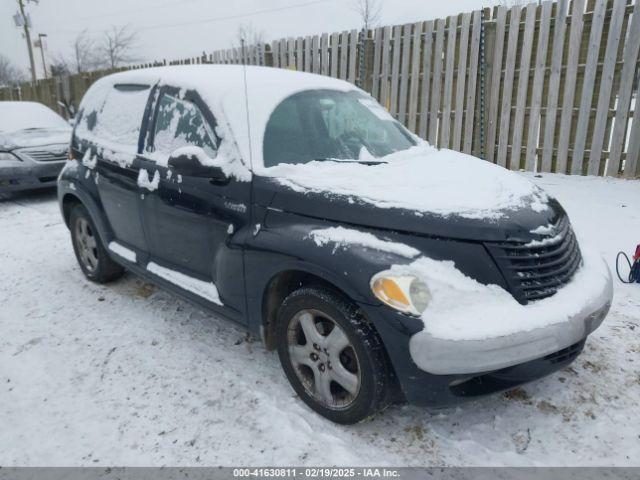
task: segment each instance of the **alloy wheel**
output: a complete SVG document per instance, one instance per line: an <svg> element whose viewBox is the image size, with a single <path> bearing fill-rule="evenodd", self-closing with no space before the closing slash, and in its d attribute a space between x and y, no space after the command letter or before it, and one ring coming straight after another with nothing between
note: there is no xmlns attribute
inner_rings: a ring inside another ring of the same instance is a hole
<svg viewBox="0 0 640 480"><path fill-rule="evenodd" d="M77 244L79 256L84 266L88 271L93 272L95 271L98 265L98 249L97 242L92 229L87 220L83 218L78 218L75 227L75 236Z"/></svg>
<svg viewBox="0 0 640 480"><path fill-rule="evenodd" d="M303 309L291 318L287 332L289 359L299 380L309 395L328 409L337 410L348 408L357 396L361 385L361 373L357 355L346 334L337 322L324 313L317 310Z"/></svg>

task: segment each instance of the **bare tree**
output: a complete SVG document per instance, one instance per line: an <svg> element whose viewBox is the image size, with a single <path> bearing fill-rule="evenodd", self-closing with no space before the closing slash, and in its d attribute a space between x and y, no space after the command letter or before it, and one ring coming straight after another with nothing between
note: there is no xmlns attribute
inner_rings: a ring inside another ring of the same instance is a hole
<svg viewBox="0 0 640 480"><path fill-rule="evenodd" d="M25 80L24 73L16 67L13 64L8 58L0 54L0 86L9 86L14 85L21 82Z"/></svg>
<svg viewBox="0 0 640 480"><path fill-rule="evenodd" d="M86 72L98 68L102 62L100 58L100 51L96 42L96 39L90 35L86 29L79 33L72 44L73 56L70 69L78 73Z"/></svg>
<svg viewBox="0 0 640 480"><path fill-rule="evenodd" d="M57 54L52 56L49 66L49 69L52 77L67 75L73 72L72 71L67 60L64 56Z"/></svg>
<svg viewBox="0 0 640 480"><path fill-rule="evenodd" d="M113 26L111 29L105 32L103 43L101 48L102 56L107 67L111 68L115 68L124 64L136 61L138 59L133 53L138 40L136 32L130 30L128 26Z"/></svg>
<svg viewBox="0 0 640 480"><path fill-rule="evenodd" d="M257 45L261 44L265 42L265 36L264 31L258 29L250 22L242 23L238 28L236 33L237 45L241 47L243 40L245 45L249 46L252 45Z"/></svg>
<svg viewBox="0 0 640 480"><path fill-rule="evenodd" d="M382 0L351 0L350 8L359 15L362 23L362 27L367 30L375 26L379 22L382 8Z"/></svg>

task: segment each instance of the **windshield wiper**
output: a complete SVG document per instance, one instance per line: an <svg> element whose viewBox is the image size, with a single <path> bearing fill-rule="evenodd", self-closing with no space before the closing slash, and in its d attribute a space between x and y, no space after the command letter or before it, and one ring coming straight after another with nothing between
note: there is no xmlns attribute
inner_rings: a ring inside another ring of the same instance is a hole
<svg viewBox="0 0 640 480"><path fill-rule="evenodd" d="M385 164L389 162L381 161L361 160L353 159L342 159L327 157L329 158L316 158L312 160L321 162L328 161L332 161L338 163L356 163L370 166L374 165Z"/></svg>

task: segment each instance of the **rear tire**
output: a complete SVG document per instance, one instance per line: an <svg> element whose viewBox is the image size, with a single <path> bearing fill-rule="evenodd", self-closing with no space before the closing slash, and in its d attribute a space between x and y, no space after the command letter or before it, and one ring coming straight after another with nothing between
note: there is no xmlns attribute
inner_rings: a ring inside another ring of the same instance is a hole
<svg viewBox="0 0 640 480"><path fill-rule="evenodd" d="M276 331L276 340L279 357L287 378L298 395L310 408L331 421L341 424L354 424L372 415L386 407L390 382L390 369L383 343L373 325L366 321L359 309L355 305L331 290L319 287L304 287L290 294L284 301L279 310Z"/></svg>
<svg viewBox="0 0 640 480"><path fill-rule="evenodd" d="M81 269L86 277L90 280L97 283L105 283L110 282L119 278L124 274L124 268L112 260L101 241L100 237L93 221L86 208L82 204L75 205L70 213L69 226L71 231L72 243L76 257Z"/></svg>

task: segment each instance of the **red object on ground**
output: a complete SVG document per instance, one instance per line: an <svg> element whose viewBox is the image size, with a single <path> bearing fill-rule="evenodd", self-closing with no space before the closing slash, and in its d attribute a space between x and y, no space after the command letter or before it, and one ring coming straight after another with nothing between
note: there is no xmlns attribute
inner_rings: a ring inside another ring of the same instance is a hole
<svg viewBox="0 0 640 480"><path fill-rule="evenodd" d="M636 250L633 258L635 262L636 261L640 259L640 243L636 248Z"/></svg>

